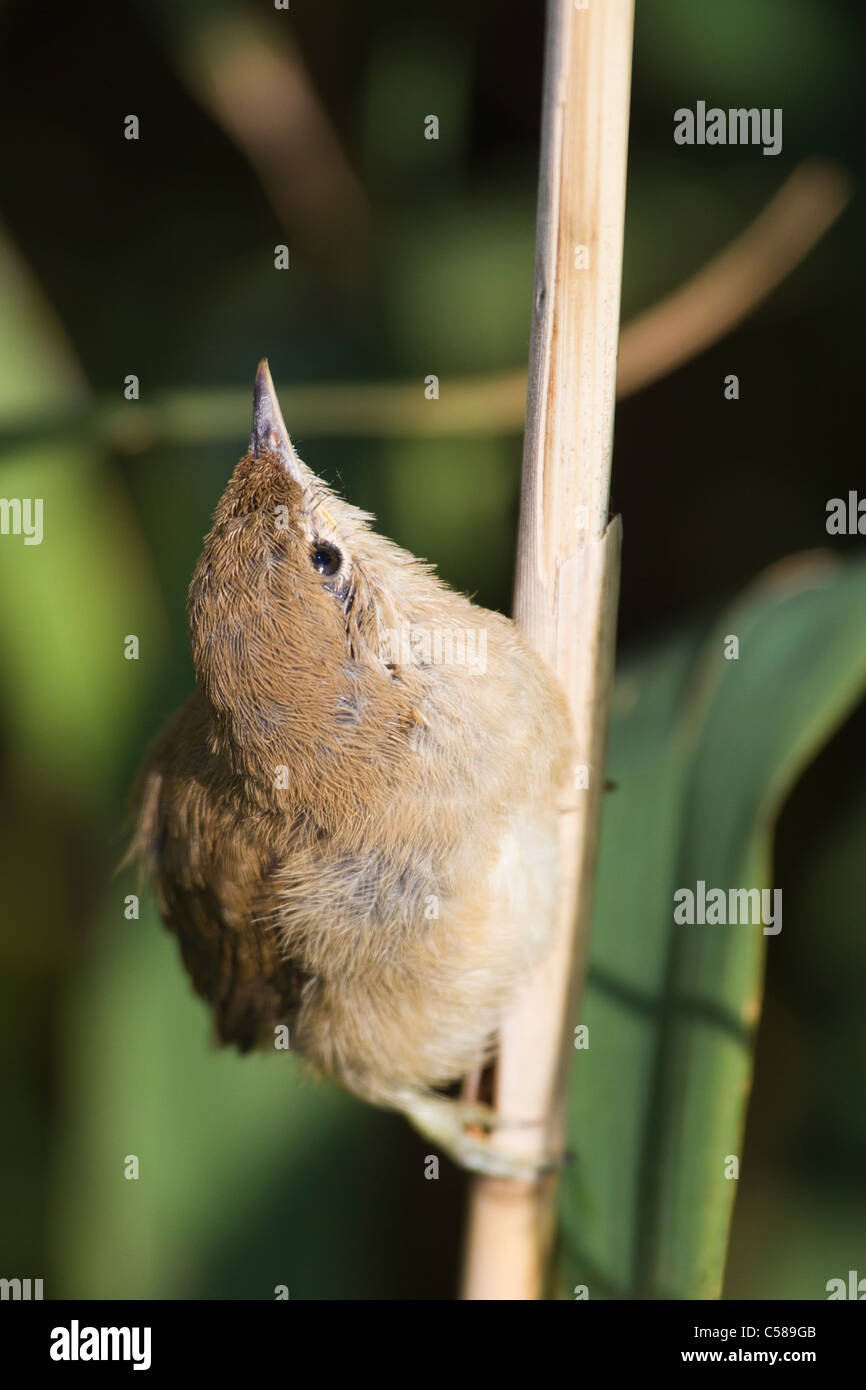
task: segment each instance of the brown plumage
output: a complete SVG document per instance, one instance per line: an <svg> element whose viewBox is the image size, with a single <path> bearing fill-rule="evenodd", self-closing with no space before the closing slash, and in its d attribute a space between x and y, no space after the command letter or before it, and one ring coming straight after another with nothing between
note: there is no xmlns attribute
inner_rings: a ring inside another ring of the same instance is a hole
<svg viewBox="0 0 866 1390"><path fill-rule="evenodd" d="M440 582L429 568L369 528L369 517L335 495L295 456L264 362L257 375L251 447L227 485L192 580L188 612L198 688L161 734L139 779L134 853L149 869L166 923L177 936L195 988L213 1007L220 1040L241 1047L272 1046L279 1024L314 1068L366 1099L403 1110L471 1166L483 1166L477 1141L463 1138L455 1104L433 1093L485 1060L514 989L545 950L556 886L556 804L571 761L566 705L555 681L509 619L475 606Z"/></svg>

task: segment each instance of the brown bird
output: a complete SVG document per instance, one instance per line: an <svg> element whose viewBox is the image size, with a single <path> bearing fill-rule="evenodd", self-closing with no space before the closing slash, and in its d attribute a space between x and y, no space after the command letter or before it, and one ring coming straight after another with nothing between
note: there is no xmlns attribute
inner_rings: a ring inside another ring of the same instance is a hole
<svg viewBox="0 0 866 1390"><path fill-rule="evenodd" d="M152 748L135 791L137 826L131 851L152 876L164 921L177 936L195 989L213 1006L219 1040L245 1050L274 1045L276 1032L287 1025L291 1043L315 1069L369 1102L401 1110L466 1167L512 1175L522 1171L465 1129L490 1113L440 1094L489 1059L503 1011L548 944L557 884L557 806L572 760L566 702L553 676L510 620L452 591L423 563L370 529L371 517L338 497L298 459L286 430L266 362L257 369L251 441L218 506L189 590L189 619L197 687Z"/></svg>

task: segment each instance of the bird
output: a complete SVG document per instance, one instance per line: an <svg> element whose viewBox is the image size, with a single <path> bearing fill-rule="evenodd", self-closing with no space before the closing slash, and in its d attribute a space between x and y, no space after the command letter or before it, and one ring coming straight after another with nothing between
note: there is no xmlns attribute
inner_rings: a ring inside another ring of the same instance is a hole
<svg viewBox="0 0 866 1390"><path fill-rule="evenodd" d="M522 1161L485 1142L494 1118L489 1106L454 1094L455 1085L490 1062L503 1014L549 949L558 888L558 818L572 763L572 730L567 701L557 679L510 618L478 606L442 582L432 567L373 530L373 517L345 500L300 460L286 428L266 359L256 370L250 443L219 501L191 581L187 614L197 687L151 745L133 791L134 829L129 854L151 879L163 921L175 936L195 991L211 1006L218 1041L244 1052L273 1046L281 1028L311 1070L371 1104L401 1112L465 1169L500 1176L526 1176Z"/></svg>

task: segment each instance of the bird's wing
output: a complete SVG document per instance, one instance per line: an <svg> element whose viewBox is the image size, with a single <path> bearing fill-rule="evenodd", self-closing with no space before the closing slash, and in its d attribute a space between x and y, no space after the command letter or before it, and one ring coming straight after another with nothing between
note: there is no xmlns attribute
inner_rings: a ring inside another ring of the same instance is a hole
<svg viewBox="0 0 866 1390"><path fill-rule="evenodd" d="M207 749L200 698L194 695L181 709L151 751L134 793L136 828L129 856L148 871L165 925L178 937L184 962L196 990L213 1008L219 1042L236 1045L242 1053L274 1042L277 1025L288 1025L291 1032L306 976L286 957L273 927L260 911L277 864L267 849L252 844L229 809L220 778Z"/></svg>

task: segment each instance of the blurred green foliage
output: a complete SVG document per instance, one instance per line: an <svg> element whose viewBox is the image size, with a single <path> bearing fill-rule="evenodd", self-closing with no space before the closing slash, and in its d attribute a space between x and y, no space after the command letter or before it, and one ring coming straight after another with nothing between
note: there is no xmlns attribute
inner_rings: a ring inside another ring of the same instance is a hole
<svg viewBox="0 0 866 1390"><path fill-rule="evenodd" d="M520 366L526 360L532 283L541 48L541 7L448 0L421 14L391 0L371 10L334 0L280 14L255 4L5 2L0 12L0 430L28 414L34 431L0 447L0 495L44 497L45 543L0 536L2 971L0 986L5 1133L0 1155L3 1273L45 1277L47 1296L266 1297L283 1282L295 1297L451 1297L455 1286L464 1180L445 1168L439 1184L423 1181L423 1144L398 1121L305 1080L292 1059L236 1059L211 1047L208 1022L146 897L139 922L124 919L124 898L136 885L113 874L125 846L124 796L146 742L191 686L183 604L202 533L249 430L239 397L266 353L279 386L417 378L437 372L444 399L454 373ZM698 648L669 634L700 632L772 561L826 543L824 503L856 485L863 318L863 212L858 202L815 253L735 335L618 410L613 499L626 524L620 645L626 662L642 647L648 667L678 650L677 680L685 684ZM820 1297L826 1279L862 1263L866 1137L859 1101L866 971L862 942L865 722L860 708L794 790L778 826L775 881L785 889L785 929L773 945L726 1292L759 1297ZM803 155L827 154L859 175L863 145L863 7L839 0L697 8L683 0L638 4L623 302L626 317L674 287L753 217ZM346 436L298 438L309 464L378 516L381 527L487 606L509 607L521 456L514 434L427 440ZM311 89L366 194L368 221L313 233L303 168L286 172L298 223L282 223L244 151L191 82L188 53L224 15L258 24L277 47L290 24ZM110 450L82 430L49 437L56 412L123 407L123 378L139 374L143 401L198 388L222 393L219 443L192 446L182 417L169 435L117 434ZM785 152L775 160L749 149L682 150L671 139L673 110L695 100L785 108ZM606 848L624 807L641 805L669 846L679 829L661 790L683 767L659 766L660 800L640 788L641 765L619 754ZM595 1134L573 1135L592 1192L599 1154L623 1113L598 1101ZM605 1268L618 1292L629 1292L628 1255L608 1231ZM740 765L732 757L714 771L710 806ZM599 921L599 951L613 949L621 916ZM273 246L293 245L291 273L274 273ZM740 374L741 401L722 400L722 376ZM139 112L143 139L124 142L122 119ZM422 140L427 113L440 114L441 141ZM790 671L791 690L810 677L808 653ZM126 634L141 638L140 661L122 659ZM122 1178L128 1153L142 1161L138 1183ZM582 1238L602 1238L598 1208ZM832 542L845 557L858 541Z"/></svg>
<svg viewBox="0 0 866 1390"><path fill-rule="evenodd" d="M823 557L779 565L730 610L703 640L678 639L625 668L614 701L609 773L629 789L606 812L584 1012L589 1041L574 1067L568 1134L577 1160L562 1182L568 1285L586 1284L594 1297L718 1298L722 1287L730 1221L742 1158L742 1137L767 950L775 951L785 927L786 894L768 896L759 919L683 922L674 915L675 895L704 883L706 894L738 888L769 890L773 883L772 844L775 822L792 784L866 690L866 565L831 566ZM826 1282L819 1269L812 1274L811 1297L820 1297Z"/></svg>

